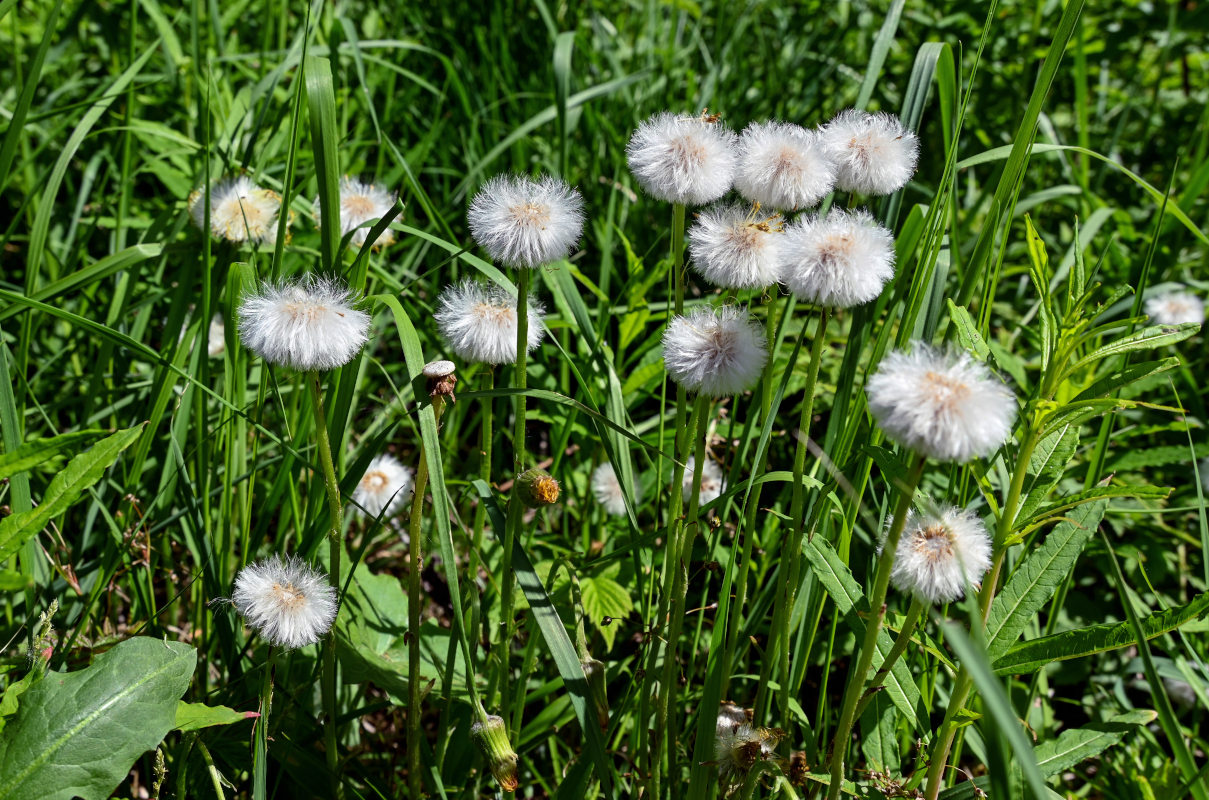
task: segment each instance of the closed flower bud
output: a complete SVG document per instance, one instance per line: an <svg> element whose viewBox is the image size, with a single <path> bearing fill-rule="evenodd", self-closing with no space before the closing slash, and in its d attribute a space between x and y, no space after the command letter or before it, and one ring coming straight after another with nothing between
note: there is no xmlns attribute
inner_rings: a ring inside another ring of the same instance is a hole
<svg viewBox="0 0 1209 800"><path fill-rule="evenodd" d="M531 468L520 475L516 481L516 489L522 502L532 508L537 508L552 505L558 501L560 494L560 484L545 470L537 468Z"/></svg>
<svg viewBox="0 0 1209 800"><path fill-rule="evenodd" d="M472 736L487 760L491 771L494 777L504 791L513 792L518 788L517 769L518 758L509 741L504 721L500 716L490 715L486 720L474 723L471 729Z"/></svg>

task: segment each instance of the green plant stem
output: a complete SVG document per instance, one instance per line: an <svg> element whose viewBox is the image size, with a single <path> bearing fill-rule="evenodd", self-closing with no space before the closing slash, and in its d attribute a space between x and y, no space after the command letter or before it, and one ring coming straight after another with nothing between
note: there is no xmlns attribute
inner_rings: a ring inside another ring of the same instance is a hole
<svg viewBox="0 0 1209 800"><path fill-rule="evenodd" d="M895 513L878 561L876 575L869 603L870 610L856 668L851 672L833 742L830 769L831 778L828 789L828 800L837 800L841 791L848 742L854 723L857 703L863 693L867 675L872 663L886 610L885 601L897 547L916 489L920 483L926 462L924 456L916 455L905 483L902 487Z"/></svg>
<svg viewBox="0 0 1209 800"><path fill-rule="evenodd" d="M917 597L913 597L903 624L891 650L887 655L883 663L870 681L862 697L858 703L854 719L859 719L868 705L872 700L896 662L904 653L910 644L911 640L925 607L923 602Z"/></svg>
<svg viewBox="0 0 1209 800"><path fill-rule="evenodd" d="M329 512L329 582L339 597L341 587L340 572L342 545L342 508L339 485L335 470L322 395L321 377L318 371L311 371L309 378L315 421L315 429ZM333 797L343 797L338 768L339 761L338 754L335 637L329 634L324 644L322 665L321 692L326 720L324 726L326 757Z"/></svg>
<svg viewBox="0 0 1209 800"><path fill-rule="evenodd" d="M530 280L530 269L522 268L518 271L516 315L517 319L517 346L514 377L514 386L518 391L515 397L514 461L514 479L524 471L526 442L526 420L527 404L524 392L527 386L528 316L528 299Z"/></svg>
<svg viewBox="0 0 1209 800"><path fill-rule="evenodd" d="M253 800L264 800L267 796L267 761L268 735L273 684L274 648L269 646L262 677L260 697L260 717L256 722L254 748L253 792Z"/></svg>
<svg viewBox="0 0 1209 800"><path fill-rule="evenodd" d="M472 594L470 605L471 622L468 628L469 642L478 643L482 616L481 594L474 589L477 583L486 522L486 504L481 501L476 505L472 528L472 546L469 555L468 575ZM493 426L493 404L494 398L489 395L482 398L480 437L480 454L479 477L489 486L491 485L492 445L495 434ZM484 364L483 383L483 390L489 392L494 389L494 366Z"/></svg>
<svg viewBox="0 0 1209 800"><path fill-rule="evenodd" d="M420 798L422 791L422 775L420 759L420 729L421 713L420 678L421 572L423 568L422 535L421 526L424 496L429 472L425 449L421 444L413 487L413 495L409 523L408 628L408 698L407 731L408 782L410 797ZM438 394L432 397L433 411L438 429L444 406L444 397ZM468 664L467 674L472 675Z"/></svg>

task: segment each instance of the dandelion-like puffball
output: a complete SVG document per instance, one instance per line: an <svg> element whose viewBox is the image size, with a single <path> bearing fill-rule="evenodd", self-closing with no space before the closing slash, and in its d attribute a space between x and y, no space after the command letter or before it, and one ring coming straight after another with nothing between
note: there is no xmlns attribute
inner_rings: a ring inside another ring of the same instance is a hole
<svg viewBox="0 0 1209 800"><path fill-rule="evenodd" d="M726 488L726 480L721 468L716 461L706 458L702 467L701 484L699 494L699 505L704 506L720 497ZM690 456L686 463L682 486L682 498L684 503L689 503L691 499L695 466L695 456Z"/></svg>
<svg viewBox="0 0 1209 800"><path fill-rule="evenodd" d="M221 357L225 351L225 326L221 313L215 313L210 320L208 331L208 344L207 348L209 357L214 358Z"/></svg>
<svg viewBox="0 0 1209 800"><path fill-rule="evenodd" d="M694 269L714 285L725 288L746 289L762 289L778 281L780 269L779 246L783 236L783 222L780 214L764 215L736 204L715 206L700 213L688 232L688 247Z"/></svg>
<svg viewBox="0 0 1209 800"><path fill-rule="evenodd" d="M271 363L301 371L334 369L351 361L367 342L370 317L353 306L354 294L338 280L309 275L297 281L262 285L259 291L246 296L239 307L239 335L244 346Z"/></svg>
<svg viewBox="0 0 1209 800"><path fill-rule="evenodd" d="M1154 295L1146 300L1145 311L1153 323L1164 325L1173 325L1190 322L1203 325L1205 318L1205 303L1196 295L1183 291L1173 291Z"/></svg>
<svg viewBox="0 0 1209 800"><path fill-rule="evenodd" d="M400 512L413 495L413 470L399 462L395 457L385 453L372 459L352 496L353 501L370 517L375 518L381 516L388 518Z"/></svg>
<svg viewBox="0 0 1209 800"><path fill-rule="evenodd" d="M889 438L919 453L936 460L962 462L991 455L1009 438L1017 411L1016 396L983 365L966 354L940 351L917 342L912 352L895 351L886 356L865 385L870 411Z"/></svg>
<svg viewBox="0 0 1209 800"><path fill-rule="evenodd" d="M559 179L549 176L535 180L525 176L505 175L488 180L473 199L468 212L469 227L476 242L485 249L494 260L511 267L535 268L567 257L580 238L584 222L583 201L580 193Z"/></svg>
<svg viewBox="0 0 1209 800"><path fill-rule="evenodd" d="M718 199L731 188L737 167L736 135L713 117L703 116L680 116L667 112L661 112L640 123L627 145L627 160L630 171L646 193L658 200L692 206L703 205Z"/></svg>
<svg viewBox="0 0 1209 800"><path fill-rule="evenodd" d="M935 516L909 512L897 546L891 580L896 588L931 603L946 603L962 597L967 585L977 585L991 565L991 539L985 526L975 513L951 506Z"/></svg>
<svg viewBox="0 0 1209 800"><path fill-rule="evenodd" d="M738 141L738 166L734 182L736 190L746 199L775 209L794 210L814 206L834 189L837 168L824 148L819 134L796 125L776 121L750 124L742 133Z"/></svg>
<svg viewBox="0 0 1209 800"><path fill-rule="evenodd" d="M755 727L747 723L733 723L719 715L715 738L715 759L723 785L730 787L742 781L744 776L760 761L774 760L777 743L785 735L781 730Z"/></svg>
<svg viewBox="0 0 1209 800"><path fill-rule="evenodd" d="M336 590L329 585L326 575L296 558L284 558L274 555L267 559L247 565L237 574L232 601L249 626L256 630L272 645L293 649L314 643L329 630L337 614L338 606Z"/></svg>
<svg viewBox="0 0 1209 800"><path fill-rule="evenodd" d="M517 355L517 329L516 298L495 284L483 284L465 278L460 284L448 286L438 297L440 309L434 316L442 337L458 357L468 362L477 362L495 365L515 363ZM528 348L531 351L538 347L544 335L543 319L544 308L530 298L528 302L527 334Z"/></svg>
<svg viewBox="0 0 1209 800"><path fill-rule="evenodd" d="M368 184L345 175L341 180L339 189L340 203L340 223L341 237L355 230L350 240L351 244L359 247L365 244L370 228L360 226L368 222L377 222L395 207L396 196L372 183ZM375 242L374 247L384 247L394 242L394 234L388 227ZM314 204L314 212L316 227L322 227L320 198L316 197Z"/></svg>
<svg viewBox="0 0 1209 800"><path fill-rule="evenodd" d="M869 113L855 109L848 109L838 115L821 130L824 150L837 166L836 187L841 190L869 195L886 195L898 190L906 184L914 174L919 155L919 142L915 133L904 127L898 117L885 113Z"/></svg>
<svg viewBox="0 0 1209 800"><path fill-rule="evenodd" d="M676 316L670 321L663 337L664 361L669 375L688 391L719 397L738 394L750 388L759 378L768 355L763 331L752 320L745 310L732 306L725 306L717 310L703 306L683 316Z"/></svg>
<svg viewBox="0 0 1209 800"><path fill-rule="evenodd" d="M275 241L281 204L281 196L276 192L259 187L248 177L242 176L237 178L218 182L210 187L210 231L213 236L235 242L253 241L267 243ZM198 227L204 229L205 223L205 192L198 189L191 194L188 201L190 213Z"/></svg>
<svg viewBox="0 0 1209 800"><path fill-rule="evenodd" d="M612 464L608 462L602 462L593 472L591 478L591 486L594 497L608 514L616 516L626 516L626 507L623 491L618 477ZM633 495L635 503L640 502L641 496L639 487L635 481Z"/></svg>
<svg viewBox="0 0 1209 800"><path fill-rule="evenodd" d="M780 248L782 265L781 280L793 294L821 306L845 308L866 303L876 298L894 274L895 252L893 235L864 210L849 211L833 208L829 213L798 220L787 228Z"/></svg>

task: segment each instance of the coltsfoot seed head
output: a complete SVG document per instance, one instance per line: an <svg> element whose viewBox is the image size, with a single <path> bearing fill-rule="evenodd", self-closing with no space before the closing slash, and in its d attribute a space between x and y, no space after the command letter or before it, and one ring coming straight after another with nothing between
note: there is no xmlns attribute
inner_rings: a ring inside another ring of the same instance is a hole
<svg viewBox="0 0 1209 800"><path fill-rule="evenodd" d="M602 462L593 472L591 478L591 487L595 498L608 514L616 516L626 516L626 508L624 496L620 482L613 465L608 462ZM635 481L633 496L635 503L641 502L640 488Z"/></svg>
<svg viewBox="0 0 1209 800"><path fill-rule="evenodd" d="M686 315L673 317L663 336L665 366L671 378L689 391L715 397L736 395L752 387L759 378L768 355L764 333L745 310L730 305L716 310L708 307L699 307Z"/></svg>
<svg viewBox="0 0 1209 800"><path fill-rule="evenodd" d="M383 454L372 459L352 495L352 499L364 514L372 518L389 518L402 511L406 503L412 498L414 483L414 471L389 454Z"/></svg>
<svg viewBox="0 0 1209 800"><path fill-rule="evenodd" d="M361 350L367 341L370 322L369 315L355 308L353 292L336 279L308 275L300 280L263 284L258 291L244 297L239 307L239 335L244 346L271 363L300 371L335 369L351 361Z"/></svg>
<svg viewBox="0 0 1209 800"><path fill-rule="evenodd" d="M248 241L267 243L276 241L278 225L278 217L281 207L281 196L273 191L262 188L245 176L213 183L210 188L210 234L237 243ZM205 229L205 190L197 190L191 194L188 201L190 213L197 227Z"/></svg>
<svg viewBox="0 0 1209 800"><path fill-rule="evenodd" d="M780 245L783 238L783 220L779 214L761 214L758 206L749 210L737 204L715 205L700 213L688 232L688 247L693 268L707 280L719 287L741 289L762 289L776 283L780 276Z"/></svg>
<svg viewBox="0 0 1209 800"><path fill-rule="evenodd" d="M968 584L977 586L991 565L991 542L989 534L981 519L973 512L950 506L934 514L921 515L913 510L908 514L902 534L897 545L891 580L898 590L912 594L929 603L946 603L962 597Z"/></svg>
<svg viewBox="0 0 1209 800"><path fill-rule="evenodd" d="M1205 319L1205 303L1197 296L1186 291L1171 291L1153 295L1145 301L1145 312L1153 322L1162 325L1175 325L1183 323L1195 323L1203 326Z"/></svg>
<svg viewBox="0 0 1209 800"><path fill-rule="evenodd" d="M345 175L341 180L339 188L340 206L340 233L342 237L354 231L350 243L359 247L365 244L372 225L360 228L363 224L377 222L394 208L397 196L371 183L366 183ZM388 227L374 243L374 247L384 247L394 242L394 233ZM320 200L317 196L314 203L314 212L316 227L322 227Z"/></svg>
<svg viewBox="0 0 1209 800"><path fill-rule="evenodd" d="M317 642L330 628L338 612L337 592L329 584L326 575L297 558L274 556L249 564L237 574L232 602L245 621L272 645L293 649Z"/></svg>
<svg viewBox="0 0 1209 800"><path fill-rule="evenodd" d="M879 425L890 439L923 455L941 461L964 462L993 454L1010 436L1017 412L1016 396L982 364L965 353L937 350L917 342L911 352L895 351L884 358L865 385L870 410Z"/></svg>
<svg viewBox="0 0 1209 800"><path fill-rule="evenodd" d="M584 223L583 202L580 193L559 179L550 176L535 179L525 176L505 175L494 177L487 181L473 199L468 212L468 222L474 240L486 250L493 260L510 267L535 268L566 258L579 240Z"/></svg>
<svg viewBox="0 0 1209 800"><path fill-rule="evenodd" d="M516 363L517 329L516 298L495 284L483 284L465 278L461 283L446 287L439 297L439 309L434 316L441 334L450 348L461 360L495 365ZM543 317L544 309L530 298L528 304L527 334L528 348L531 352L539 346L544 335Z"/></svg>
<svg viewBox="0 0 1209 800"><path fill-rule="evenodd" d="M836 189L868 195L887 195L903 187L914 174L919 154L919 141L915 133L904 127L898 117L885 113L870 113L854 109L849 109L840 113L821 130L824 151L837 164Z"/></svg>
<svg viewBox="0 0 1209 800"><path fill-rule="evenodd" d="M744 129L738 140L738 165L734 182L735 188L744 198L772 209L792 211L814 206L834 189L837 167L825 150L819 134L794 124L773 121L752 123Z"/></svg>
<svg viewBox="0 0 1209 800"><path fill-rule="evenodd" d="M894 275L895 252L893 235L864 210L848 211L834 207L825 215L816 215L797 220L787 228L780 246L781 264L781 280L789 290L800 298L825 307L846 308L866 303L878 297L884 286Z"/></svg>
<svg viewBox="0 0 1209 800"><path fill-rule="evenodd" d="M627 159L630 171L646 193L657 200L689 206L704 205L720 198L731 188L737 166L736 135L711 115L683 116L662 111L639 124L627 146Z"/></svg>
<svg viewBox="0 0 1209 800"><path fill-rule="evenodd" d="M720 497L726 488L726 480L720 465L712 459L707 457L702 466L701 484L699 492L699 505L704 506ZM686 463L684 477L682 483L682 499L685 504L690 503L693 484L693 478L695 467L695 456L690 456Z"/></svg>

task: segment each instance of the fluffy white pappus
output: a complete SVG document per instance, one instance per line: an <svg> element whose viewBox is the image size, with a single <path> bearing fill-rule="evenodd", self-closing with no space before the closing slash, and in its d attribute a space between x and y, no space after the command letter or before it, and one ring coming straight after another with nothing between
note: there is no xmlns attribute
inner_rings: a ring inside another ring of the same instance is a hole
<svg viewBox="0 0 1209 800"><path fill-rule="evenodd" d="M975 513L955 507L949 507L934 515L921 515L913 510L908 515L897 547L890 579L896 588L929 603L947 603L963 596L967 585L977 586L991 565L992 544L987 528Z"/></svg>
<svg viewBox="0 0 1209 800"><path fill-rule="evenodd" d="M700 213L688 232L688 247L693 268L707 280L719 287L739 289L761 289L778 282L780 270L780 243L783 237L784 224L780 214L762 215L757 209L747 210L735 203L712 207Z"/></svg>
<svg viewBox="0 0 1209 800"><path fill-rule="evenodd" d="M603 462L593 470L591 478L591 489L596 500L608 514L615 516L626 516L626 507L622 487L613 465L608 462ZM640 488L635 480L633 496L636 503L641 501Z"/></svg>
<svg viewBox="0 0 1209 800"><path fill-rule="evenodd" d="M836 187L841 190L869 195L887 195L903 187L914 176L919 154L919 140L915 133L904 127L898 117L885 113L870 113L854 109L849 109L840 113L821 130L824 150L836 165Z"/></svg>
<svg viewBox="0 0 1209 800"><path fill-rule="evenodd" d="M220 357L224 354L226 349L224 320L220 313L215 313L212 317L208 329L208 343L207 348L209 357L214 358Z"/></svg>
<svg viewBox="0 0 1209 800"><path fill-rule="evenodd" d="M379 517L388 518L400 512L408 501L412 498L414 485L412 469L404 465L391 455L383 454L372 459L352 495L352 499L360 508L363 513L373 518Z"/></svg>
<svg viewBox="0 0 1209 800"><path fill-rule="evenodd" d="M210 234L236 243L248 241L270 243L276 240L279 213L281 208L281 197L278 193L258 186L248 177L243 176L233 179L213 183L210 188ZM190 213L197 227L205 229L205 191L197 190L191 194L188 201Z"/></svg>
<svg viewBox="0 0 1209 800"><path fill-rule="evenodd" d="M337 615L338 604L336 591L329 584L326 575L296 558L283 558L275 555L264 560L252 563L241 569L236 578L232 602L247 624L273 645L293 649L317 642L330 628Z"/></svg>
<svg viewBox="0 0 1209 800"><path fill-rule="evenodd" d="M707 307L698 308L686 315L674 317L669 323L662 338L665 366L672 379L689 391L715 397L736 395L752 387L759 378L768 356L763 330L751 318L747 311L732 305L715 310Z"/></svg>
<svg viewBox="0 0 1209 800"><path fill-rule="evenodd" d="M717 721L715 740L715 759L723 785L728 789L739 783L758 761L774 760L777 743L785 735L781 730L756 727L748 723L737 723L725 718L720 714Z"/></svg>
<svg viewBox="0 0 1209 800"><path fill-rule="evenodd" d="M819 134L794 124L773 121L752 123L746 127L738 139L738 164L733 186L744 198L772 208L791 211L814 206L835 189L837 167L824 148Z"/></svg>
<svg viewBox="0 0 1209 800"><path fill-rule="evenodd" d="M1010 436L1017 411L1016 396L982 363L974 360L966 353L937 350L917 342L911 352L895 351L886 356L865 385L870 411L890 439L923 455L941 461L963 462L993 454Z"/></svg>
<svg viewBox="0 0 1209 800"><path fill-rule="evenodd" d="M699 492L699 505L704 506L720 497L726 488L726 480L720 465L710 458L706 458L702 467L701 485ZM685 465L685 471L682 483L682 499L685 504L690 503L693 484L693 479L695 467L695 456L690 456Z"/></svg>
<svg viewBox="0 0 1209 800"><path fill-rule="evenodd" d="M345 175L341 180L339 189L340 205L340 233L342 237L355 230L350 240L351 244L359 247L365 245L371 225L367 227L358 227L366 223L375 223L393 209L396 201L395 195L371 183L366 183ZM388 227L374 243L374 247L384 247L394 242L394 234ZM317 228L322 226L320 198L316 197L314 204L314 217Z"/></svg>
<svg viewBox="0 0 1209 800"><path fill-rule="evenodd" d="M461 283L445 287L438 299L440 308L434 316L442 337L457 356L465 361L496 365L516 363L518 323L516 311L517 299L495 284L484 284L465 278ZM527 338L529 351L536 349L544 336L543 307L530 298L528 302L527 321Z"/></svg>
<svg viewBox="0 0 1209 800"><path fill-rule="evenodd" d="M567 257L580 238L584 222L583 201L579 192L558 178L546 176L536 180L525 176L503 175L489 179L472 200L468 213L468 222L474 240L486 250L493 260L511 267L536 268Z"/></svg>
<svg viewBox="0 0 1209 800"><path fill-rule="evenodd" d="M1183 323L1195 323L1203 326L1205 319L1205 303L1197 296L1185 291L1172 291L1153 295L1146 300L1145 311L1153 323L1164 325L1175 325Z"/></svg>
<svg viewBox="0 0 1209 800"><path fill-rule="evenodd" d="M371 317L354 307L354 294L338 280L308 274L299 281L263 284L258 291L244 297L239 308L239 335L244 346L271 363L300 371L335 369L351 361L367 342Z"/></svg>
<svg viewBox="0 0 1209 800"><path fill-rule="evenodd" d="M666 112L661 112L639 124L627 145L627 160L630 171L646 193L657 200L692 206L704 205L721 197L732 187L737 165L736 134L714 118L707 116L681 116Z"/></svg>
<svg viewBox="0 0 1209 800"><path fill-rule="evenodd" d="M881 225L865 210L847 211L833 207L827 215L817 215L798 220L787 228L781 244L781 280L789 290L797 296L821 306L843 308L864 304L876 298L894 274L895 260L894 238L890 231Z"/></svg>

